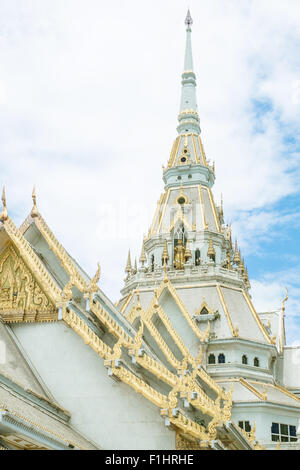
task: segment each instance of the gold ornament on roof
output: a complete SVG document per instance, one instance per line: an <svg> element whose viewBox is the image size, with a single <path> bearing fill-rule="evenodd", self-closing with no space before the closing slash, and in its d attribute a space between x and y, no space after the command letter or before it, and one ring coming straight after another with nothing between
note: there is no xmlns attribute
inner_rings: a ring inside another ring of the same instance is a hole
<svg viewBox="0 0 300 470"><path fill-rule="evenodd" d="M216 256L215 250L213 244L212 236L210 233L209 238L209 246L208 250L207 255L211 260L215 261L215 254Z"/></svg>
<svg viewBox="0 0 300 470"><path fill-rule="evenodd" d="M185 248L182 239L179 239L176 246L175 245L174 254L175 254L174 259L174 266L176 270L180 270L184 269L185 259Z"/></svg>
<svg viewBox="0 0 300 470"><path fill-rule="evenodd" d="M0 220L1 222L5 222L7 220L8 216L6 201L5 186L3 186L2 196L2 200L3 208L1 213L0 214Z"/></svg>
<svg viewBox="0 0 300 470"><path fill-rule="evenodd" d="M162 261L165 262L166 260L166 263L169 259L168 249L167 245L167 241L165 238L164 245L164 249L162 255Z"/></svg>
<svg viewBox="0 0 300 470"><path fill-rule="evenodd" d="M125 272L129 275L132 271L132 269L131 260L130 249L128 253L127 263L126 265Z"/></svg>
<svg viewBox="0 0 300 470"><path fill-rule="evenodd" d="M213 309L210 308L206 302L205 298L203 298L203 301L199 309L197 310L196 310L195 314L198 315L214 314L214 313Z"/></svg>
<svg viewBox="0 0 300 470"><path fill-rule="evenodd" d="M192 256L192 255L189 245L189 240L187 240L186 245L185 254L185 258L187 262Z"/></svg>
<svg viewBox="0 0 300 470"><path fill-rule="evenodd" d="M47 294L43 291L32 273L28 268L10 242L8 246L0 255L0 316L4 321L11 322L19 322L48 321L57 320L57 309L53 302L51 302Z"/></svg>
<svg viewBox="0 0 300 470"><path fill-rule="evenodd" d="M90 293L91 292L97 292L98 290L98 285L97 285L100 279L101 270L100 263L97 263L97 270L94 276L91 280L89 288Z"/></svg>
<svg viewBox="0 0 300 470"><path fill-rule="evenodd" d="M235 251L233 261L236 265L239 265L241 261L240 254L238 249L237 240L235 240Z"/></svg>

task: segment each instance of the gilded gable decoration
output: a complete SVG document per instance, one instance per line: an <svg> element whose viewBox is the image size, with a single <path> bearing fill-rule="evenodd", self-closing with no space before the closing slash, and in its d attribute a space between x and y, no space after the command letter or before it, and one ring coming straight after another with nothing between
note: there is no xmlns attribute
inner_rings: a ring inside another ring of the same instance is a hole
<svg viewBox="0 0 300 470"><path fill-rule="evenodd" d="M6 322L22 322L45 321L50 321L57 320L57 310L54 304L50 300L48 296L43 292L35 278L25 264L22 259L17 253L11 243L5 251L0 256L0 316Z"/></svg>

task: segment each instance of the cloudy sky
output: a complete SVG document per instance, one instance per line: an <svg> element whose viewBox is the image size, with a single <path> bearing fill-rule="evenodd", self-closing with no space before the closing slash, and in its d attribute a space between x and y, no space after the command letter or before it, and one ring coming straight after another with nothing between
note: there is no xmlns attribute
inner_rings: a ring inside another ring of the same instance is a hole
<svg viewBox="0 0 300 470"><path fill-rule="evenodd" d="M280 308L286 285L291 293L286 308L288 343L300 342L300 132L300 0L163 0L109 0L0 0L0 185L5 184L10 215L19 225L30 211L32 186L36 184L40 211L59 240L90 275L94 274L98 260L102 267L101 288L115 301L122 286L128 248L139 257L143 234L147 232L158 198L163 190L162 165L167 162L176 132L185 41L184 19L189 5L193 19L193 48L198 87L198 104L204 144L208 157L216 162L215 201L219 203L222 192L226 220L231 222L249 269L255 306L260 312Z"/></svg>

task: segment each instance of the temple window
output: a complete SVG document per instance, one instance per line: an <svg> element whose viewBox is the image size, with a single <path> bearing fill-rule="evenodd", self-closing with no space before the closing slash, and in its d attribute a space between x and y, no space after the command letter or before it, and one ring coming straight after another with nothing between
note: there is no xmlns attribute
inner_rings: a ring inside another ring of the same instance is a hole
<svg viewBox="0 0 300 470"><path fill-rule="evenodd" d="M249 421L239 421L238 424L240 428L247 432L250 432L251 430L251 426Z"/></svg>
<svg viewBox="0 0 300 470"><path fill-rule="evenodd" d="M221 364L225 363L225 356L222 352L220 355L219 353L218 359L218 363Z"/></svg>
<svg viewBox="0 0 300 470"><path fill-rule="evenodd" d="M248 364L248 359L246 355L243 355L242 358L242 364Z"/></svg>
<svg viewBox="0 0 300 470"><path fill-rule="evenodd" d="M197 248L195 252L195 265L198 266L200 265L200 260L201 256L200 254L200 250Z"/></svg>
<svg viewBox="0 0 300 470"><path fill-rule="evenodd" d="M151 257L151 270L153 273L154 269L154 261L155 259L153 254Z"/></svg>
<svg viewBox="0 0 300 470"><path fill-rule="evenodd" d="M271 430L271 437L273 442L295 442L297 441L296 430L296 426L292 425L277 423L272 423Z"/></svg>
<svg viewBox="0 0 300 470"><path fill-rule="evenodd" d="M208 358L208 363L211 364L215 364L216 362L215 356L214 354L210 354Z"/></svg>
<svg viewBox="0 0 300 470"><path fill-rule="evenodd" d="M259 367L260 365L259 359L256 357L254 359L254 365L255 367Z"/></svg>

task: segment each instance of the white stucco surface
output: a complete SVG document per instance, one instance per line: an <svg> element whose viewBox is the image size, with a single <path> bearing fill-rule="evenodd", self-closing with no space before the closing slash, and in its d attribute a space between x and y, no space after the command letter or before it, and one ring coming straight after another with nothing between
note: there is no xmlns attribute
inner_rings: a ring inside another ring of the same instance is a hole
<svg viewBox="0 0 300 470"><path fill-rule="evenodd" d="M63 323L63 322L51 324L39 324L15 325L13 328L16 335L24 346L36 368L59 404L67 409L72 415L71 424L99 447L107 449L175 449L175 433L166 428L158 408L126 385L110 378L101 358L72 330Z"/></svg>

